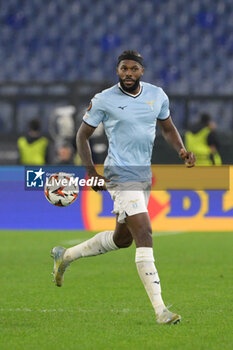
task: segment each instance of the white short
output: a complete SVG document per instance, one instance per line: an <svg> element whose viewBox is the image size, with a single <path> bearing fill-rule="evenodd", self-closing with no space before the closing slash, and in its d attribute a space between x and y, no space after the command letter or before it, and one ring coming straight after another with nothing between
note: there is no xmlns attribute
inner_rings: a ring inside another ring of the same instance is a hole
<svg viewBox="0 0 233 350"><path fill-rule="evenodd" d="M147 208L149 200L151 187L149 183L145 182L138 185L134 183L130 184L129 183L112 186L107 188L114 202L114 208L112 212L118 216L118 223L125 223L125 217L145 212L148 212Z"/></svg>

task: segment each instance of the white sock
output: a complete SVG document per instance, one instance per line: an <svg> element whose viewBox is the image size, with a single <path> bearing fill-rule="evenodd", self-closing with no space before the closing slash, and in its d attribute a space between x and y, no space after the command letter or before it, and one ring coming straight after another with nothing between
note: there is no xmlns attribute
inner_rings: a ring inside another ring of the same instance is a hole
<svg viewBox="0 0 233 350"><path fill-rule="evenodd" d="M113 240L113 231L105 231L97 234L95 236L88 240L80 244L73 247L67 249L64 255L64 260L68 262L71 262L82 257L97 256L95 255L103 254L109 251L119 249L116 245Z"/></svg>
<svg viewBox="0 0 233 350"><path fill-rule="evenodd" d="M136 256L135 260L138 272L143 284L150 299L153 307L157 316L167 307L165 306L161 296L161 289L160 282L157 270L154 264L153 248L147 247L136 248Z"/></svg>

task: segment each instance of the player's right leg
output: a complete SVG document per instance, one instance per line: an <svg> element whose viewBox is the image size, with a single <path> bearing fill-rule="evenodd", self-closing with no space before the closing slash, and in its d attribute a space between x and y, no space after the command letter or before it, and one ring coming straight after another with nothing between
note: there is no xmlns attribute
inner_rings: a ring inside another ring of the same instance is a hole
<svg viewBox="0 0 233 350"><path fill-rule="evenodd" d="M114 231L108 231L100 232L90 239L77 245L70 248L66 249L62 247L53 247L51 254L54 260L54 270L53 268L54 281L57 286L62 286L64 278L64 274L66 269L70 263L82 257L87 257L99 255L111 251L116 250L120 248L125 248L129 247L132 243L133 239L131 234L128 229L126 224L121 224L117 222L116 227Z"/></svg>
<svg viewBox="0 0 233 350"><path fill-rule="evenodd" d="M66 269L69 265L69 263L65 261L64 260L64 254L66 250L65 248L61 247L54 247L51 252L51 256L54 260L54 265L53 269L54 281L57 286L61 287L64 279L64 274Z"/></svg>

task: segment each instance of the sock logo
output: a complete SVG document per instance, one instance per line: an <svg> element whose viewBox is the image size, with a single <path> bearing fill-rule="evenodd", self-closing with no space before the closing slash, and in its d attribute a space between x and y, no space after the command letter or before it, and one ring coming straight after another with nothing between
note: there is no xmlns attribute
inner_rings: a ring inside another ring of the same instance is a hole
<svg viewBox="0 0 233 350"><path fill-rule="evenodd" d="M155 282L151 282L153 283L160 284L160 281L153 281Z"/></svg>
<svg viewBox="0 0 233 350"><path fill-rule="evenodd" d="M154 275L158 272L147 272L144 274L149 275Z"/></svg>

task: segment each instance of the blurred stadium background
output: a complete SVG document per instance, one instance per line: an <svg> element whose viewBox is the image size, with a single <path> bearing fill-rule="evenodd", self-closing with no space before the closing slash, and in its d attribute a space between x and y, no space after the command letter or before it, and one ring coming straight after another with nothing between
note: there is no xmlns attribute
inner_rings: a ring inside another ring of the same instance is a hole
<svg viewBox="0 0 233 350"><path fill-rule="evenodd" d="M30 1L9 0L0 2L0 22L1 26L0 51L0 164L18 164L17 138L26 132L29 120L39 116L41 121L43 134L53 140L56 114L66 114L67 110L56 110L60 107L71 106L75 108L67 113L72 115L76 131L80 123L83 113L93 95L97 92L117 81L115 73L116 58L125 49L136 49L144 56L146 65L144 80L163 87L170 98L172 116L182 135L191 123L195 122L201 112L208 112L217 123L220 142L220 152L224 164L233 164L233 59L233 36L232 32L233 14L233 4L231 0L199 0L188 2L184 0L148 0L135 3L135 0L101 1L82 0ZM156 145L161 151L153 154L152 163L174 163L179 162L176 156L163 141L159 134ZM106 149L103 145L106 141L101 131L93 144L99 156L98 161L103 161ZM54 164L54 148L49 154L49 163Z"/></svg>

